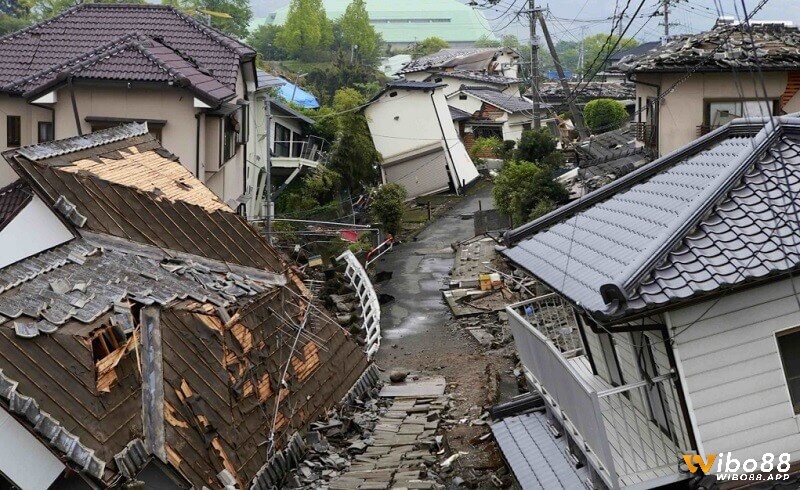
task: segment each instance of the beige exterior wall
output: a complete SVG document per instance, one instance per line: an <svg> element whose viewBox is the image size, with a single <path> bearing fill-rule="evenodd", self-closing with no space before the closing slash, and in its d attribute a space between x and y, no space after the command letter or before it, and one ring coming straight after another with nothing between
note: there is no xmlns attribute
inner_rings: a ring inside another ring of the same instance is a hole
<svg viewBox="0 0 800 490"><path fill-rule="evenodd" d="M689 79L677 85L672 93L667 94L660 105L658 126L659 136L659 153L665 155L697 139L698 135L698 126L705 124L705 103L714 100L720 101L736 99L764 99L764 91L760 81L752 74L745 71L735 75L728 73L708 73L692 75ZM764 73L764 81L769 99L779 99L786 89L788 76L785 72ZM637 75L636 80L660 85L662 93L678 82L686 74L666 74ZM657 89L640 83L637 87L637 109L646 107L647 97L656 97ZM641 122L647 122L646 110L641 116ZM796 104L800 110L800 100Z"/></svg>
<svg viewBox="0 0 800 490"><path fill-rule="evenodd" d="M125 89L120 86L96 87L76 85L74 91L82 130L85 134L91 132L91 124L84 120L89 117L137 118L168 121L162 130L162 143L164 147L179 157L184 166L194 173L196 172L195 158L196 128L195 109L193 105L194 98L188 91L175 88L137 88ZM55 138L59 139L76 136L77 130L69 89L65 87L57 90L57 101L54 105L56 115Z"/></svg>
<svg viewBox="0 0 800 490"><path fill-rule="evenodd" d="M7 140L7 116L21 116L21 145L23 146L38 143L38 122L50 122L52 117L51 111L28 104L24 99L17 97L11 97L5 94L0 94L0 110L2 113L0 116L0 150L4 151L8 149Z"/></svg>

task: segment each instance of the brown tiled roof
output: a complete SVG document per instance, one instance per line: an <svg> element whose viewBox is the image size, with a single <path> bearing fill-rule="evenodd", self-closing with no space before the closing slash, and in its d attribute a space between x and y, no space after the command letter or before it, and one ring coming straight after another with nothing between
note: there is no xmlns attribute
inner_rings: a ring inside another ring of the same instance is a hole
<svg viewBox="0 0 800 490"><path fill-rule="evenodd" d="M157 5L141 5L84 3L48 20L4 37L0 38L0 85L7 91L13 91L21 81L82 58L89 59L116 46L126 36L145 36L156 40L152 47L138 48L139 55L128 49L124 50L127 61L134 62L135 70L119 58L107 63L93 65L97 71L102 67L102 76L113 78L133 75L140 77L157 76L157 71L152 64L165 64L174 70L178 68L191 69L185 64L194 65L197 71L211 76L222 85L232 88L235 84L241 62L253 58L256 54L251 48L214 29L200 23L176 8ZM83 74L96 76L101 73L88 71Z"/></svg>
<svg viewBox="0 0 800 490"><path fill-rule="evenodd" d="M235 97L236 93L233 88L220 82L206 70L200 68L192 61L186 58L182 54L155 40L142 35L127 35L65 62L7 85L4 90L9 92L18 93L26 97L31 97L51 89L56 85L62 83L70 76L82 79L158 82L165 82L177 87L187 88L205 102L215 106Z"/></svg>
<svg viewBox="0 0 800 490"><path fill-rule="evenodd" d="M754 23L749 27L720 21L712 30L694 35L684 36L664 46L641 55L627 56L618 62L617 69L626 72L683 72L692 69L702 72L729 71L738 68L746 68L780 71L795 71L800 61L800 28L780 23Z"/></svg>
<svg viewBox="0 0 800 490"><path fill-rule="evenodd" d="M32 199L32 192L29 186L24 181L20 180L0 189L0 230L2 230Z"/></svg>
<svg viewBox="0 0 800 490"><path fill-rule="evenodd" d="M62 196L76 207L79 213L88 218L84 226L88 230L137 242L241 265L271 270L283 270L282 259L245 220L214 200L207 190L198 190L198 181L188 179L187 174L179 169L180 165L147 130L146 124L130 124L124 126L64 140L6 152L3 156L21 173L29 176L53 204ZM129 168L127 174L114 172L125 165ZM121 132L128 136L116 141L116 135ZM154 167L158 169L156 177L150 173ZM86 160L98 163L90 166Z"/></svg>

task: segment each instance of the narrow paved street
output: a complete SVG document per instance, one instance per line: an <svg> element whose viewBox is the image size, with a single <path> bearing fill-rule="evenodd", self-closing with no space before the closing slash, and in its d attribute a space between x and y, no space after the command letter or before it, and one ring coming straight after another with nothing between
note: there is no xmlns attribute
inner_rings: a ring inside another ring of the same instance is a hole
<svg viewBox="0 0 800 490"><path fill-rule="evenodd" d="M452 243L473 237L473 220L461 218L478 210L480 202L484 209L492 207L491 188L485 187L462 201L417 236L417 241L400 245L379 263L379 270L394 272L393 278L381 286L381 292L394 296L395 300L382 309L382 346L376 361L385 371L397 370L444 376L448 384L447 392L452 400L451 418L468 422L456 424L445 431L445 439L453 452L464 451L453 466L452 476L459 476L467 481L486 480L486 470L495 470L500 464L499 455L491 441L476 440L489 430L479 418L497 399L497 373L511 369L512 361L503 357L501 350L484 352L470 335L456 324L442 298L441 290L447 283L454 258Z"/></svg>

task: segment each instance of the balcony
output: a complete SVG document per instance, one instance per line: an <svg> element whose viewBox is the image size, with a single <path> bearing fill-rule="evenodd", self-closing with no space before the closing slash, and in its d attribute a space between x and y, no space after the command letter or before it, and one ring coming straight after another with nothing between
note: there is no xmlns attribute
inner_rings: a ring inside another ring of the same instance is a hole
<svg viewBox="0 0 800 490"><path fill-rule="evenodd" d="M653 153L657 154L659 145L658 136L658 126L644 123L632 123L631 127L634 131L636 140L643 143L645 148Z"/></svg>
<svg viewBox="0 0 800 490"><path fill-rule="evenodd" d="M281 169L287 169L292 170L306 168L315 168L320 164L325 164L327 160L328 143L323 139L312 135L300 140L275 141L271 165L274 170Z"/></svg>
<svg viewBox="0 0 800 490"><path fill-rule="evenodd" d="M651 488L682 480L687 476L679 470L683 454L688 452L689 445L672 374L657 376L648 381L641 381L615 387L593 373L588 359L573 342L577 332L568 332L568 324L575 321L570 309L560 298L549 295L508 307L509 321L528 381L540 392L547 403L549 414L561 425L605 484L612 489L633 487ZM549 322L541 320L548 317L567 320L555 329L541 328ZM662 423L655 422L654 410L660 410ZM659 406L654 409L653 400L657 392Z"/></svg>

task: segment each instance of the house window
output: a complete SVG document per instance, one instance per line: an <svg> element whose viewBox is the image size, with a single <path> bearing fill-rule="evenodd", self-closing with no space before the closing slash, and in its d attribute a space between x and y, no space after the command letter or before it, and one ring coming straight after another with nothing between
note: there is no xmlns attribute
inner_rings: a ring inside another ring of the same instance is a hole
<svg viewBox="0 0 800 490"><path fill-rule="evenodd" d="M503 141L503 135L502 128L498 126L479 126L473 128L473 133L475 138L497 138Z"/></svg>
<svg viewBox="0 0 800 490"><path fill-rule="evenodd" d="M238 133L237 144L245 144L249 141L248 122L249 121L248 116L249 106L245 105L242 105L240 111L241 116L240 119L242 121L241 128L240 132Z"/></svg>
<svg viewBox="0 0 800 490"><path fill-rule="evenodd" d="M226 162L232 158L236 154L237 144L237 140L241 131L241 126L235 113L224 118L223 123L223 162Z"/></svg>
<svg viewBox="0 0 800 490"><path fill-rule="evenodd" d="M735 119L745 117L760 117L773 115L774 101L755 100L747 101L716 101L707 103L706 118L707 124L712 128L720 127Z"/></svg>
<svg viewBox="0 0 800 490"><path fill-rule="evenodd" d="M280 157L290 157L291 153L291 137L292 131L279 123L275 123L274 155Z"/></svg>
<svg viewBox="0 0 800 490"><path fill-rule="evenodd" d="M38 124L38 143L43 143L55 140L54 139L54 124L51 122L44 122L40 121Z"/></svg>
<svg viewBox="0 0 800 490"><path fill-rule="evenodd" d="M785 375L795 415L800 413L800 329L794 329L784 333L776 333L777 341Z"/></svg>
<svg viewBox="0 0 800 490"><path fill-rule="evenodd" d="M17 147L21 145L21 116L13 116L9 115L7 118L7 147Z"/></svg>

